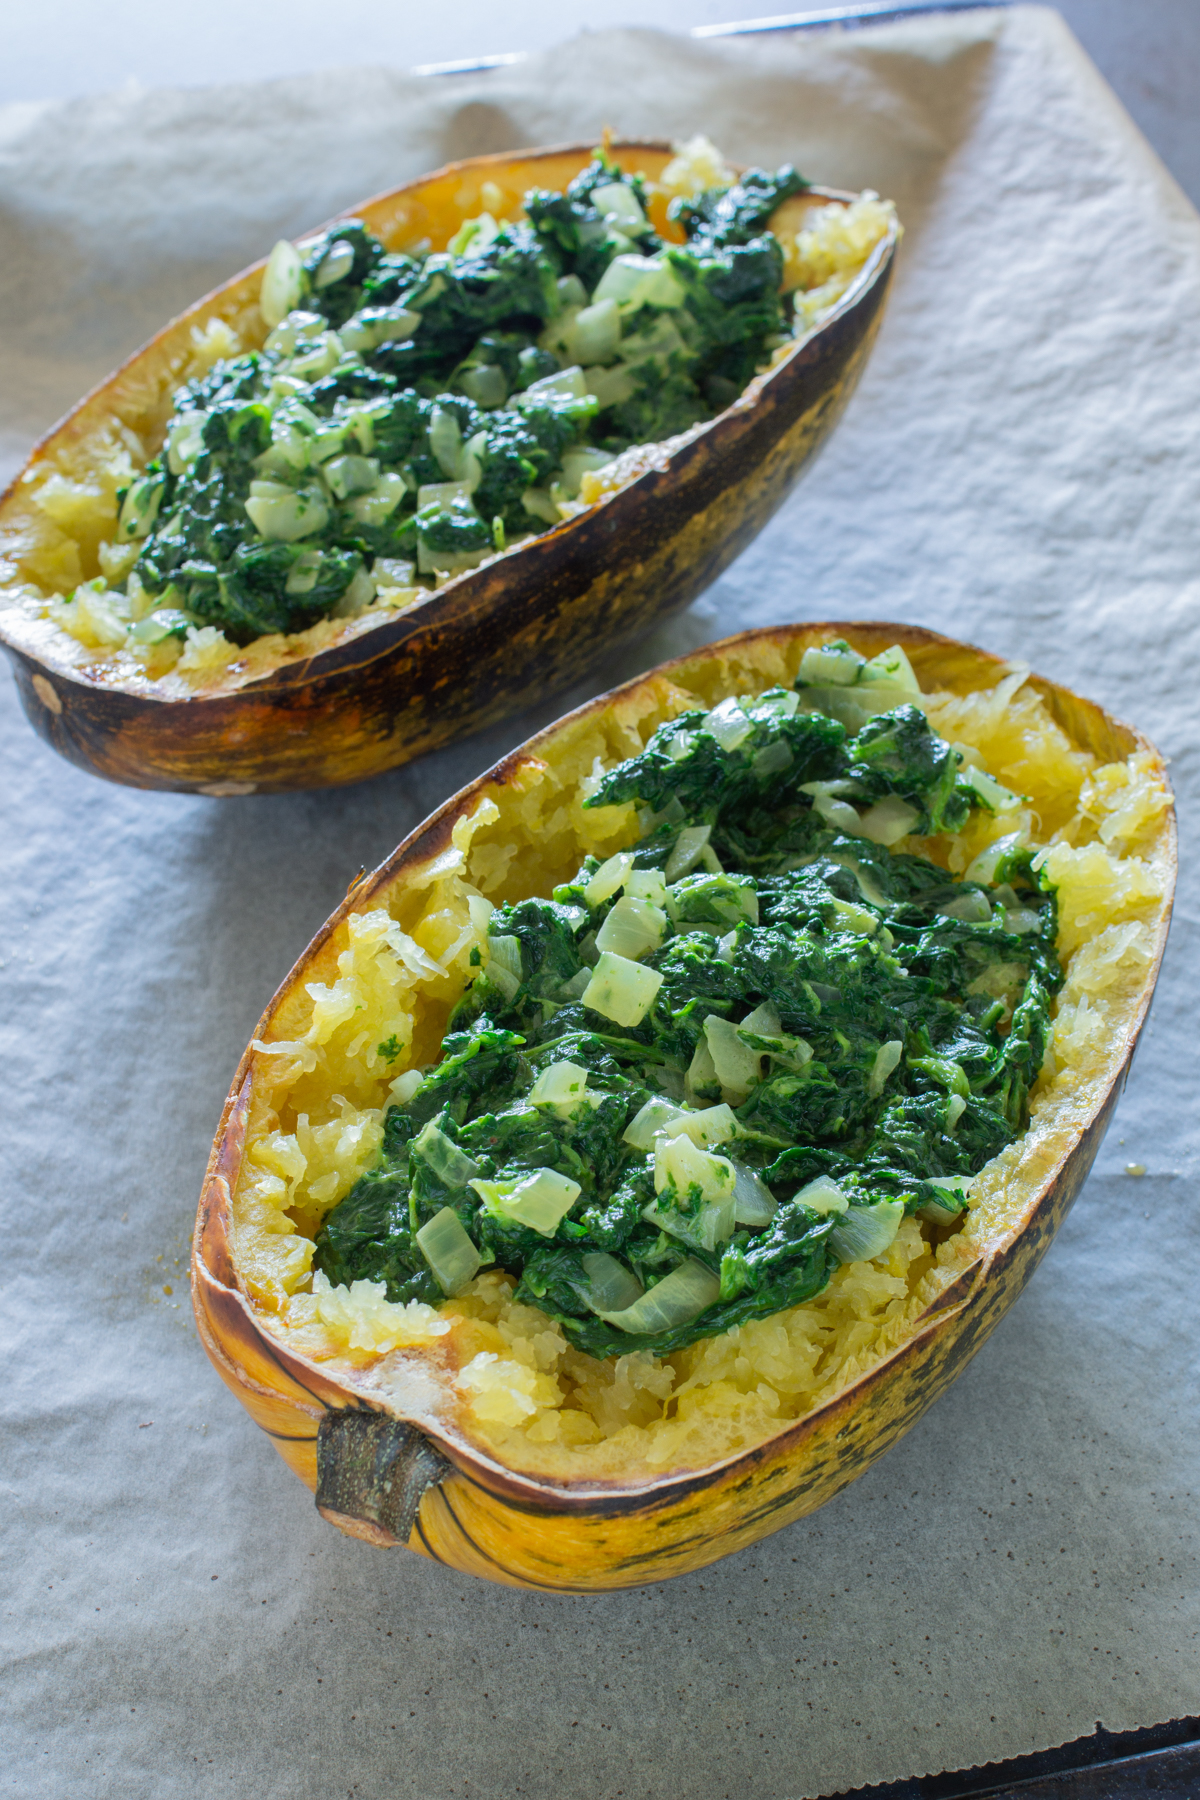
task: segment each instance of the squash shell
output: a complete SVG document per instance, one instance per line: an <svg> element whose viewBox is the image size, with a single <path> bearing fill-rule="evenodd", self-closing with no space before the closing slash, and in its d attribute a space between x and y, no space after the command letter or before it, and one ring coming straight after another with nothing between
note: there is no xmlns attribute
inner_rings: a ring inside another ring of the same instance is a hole
<svg viewBox="0 0 1200 1800"><path fill-rule="evenodd" d="M237 1186L254 1077L250 1050L243 1057L225 1105L200 1200L192 1258L193 1304L202 1341L216 1369L301 1480L318 1492L320 1509L342 1529L375 1545L407 1547L463 1572L515 1587L586 1593L640 1585L705 1566L816 1510L864 1471L911 1427L969 1361L1025 1286L1084 1183L1120 1096L1151 1001L1167 934L1176 860L1174 813L1165 826L1168 891L1153 931L1153 952L1136 1005L1108 1047L1101 1099L1034 1166L1009 1180L1022 1188L1018 1225L941 1292L904 1343L836 1396L758 1445L704 1468L673 1471L642 1481L569 1483L515 1472L416 1405L398 1429L396 1409L287 1349L263 1327L239 1279L233 1250L231 1196ZM627 702L663 675L686 685L694 672L742 646L805 646L839 634L868 656L899 641L925 687L968 689L994 684L1009 668L998 657L927 631L902 625L833 623L784 626L745 633L677 659L565 716L445 803L372 874L361 878L280 987L254 1034L268 1036L272 1020L313 974L313 962L348 913L378 904L449 846L451 829L486 793L501 790L529 755L553 762L556 739L589 714ZM1107 761L1155 749L1144 736L1061 686L1032 676L1032 683L1075 745ZM381 1450L398 1432L405 1444L393 1467L408 1479L413 1449L426 1460L417 1483L412 1530L398 1536L377 1482L361 1482L345 1449L353 1439L379 1475Z"/></svg>
<svg viewBox="0 0 1200 1800"><path fill-rule="evenodd" d="M495 722L585 674L599 655L688 604L727 567L777 510L840 416L861 375L882 317L898 237L893 226L831 314L769 373L755 378L733 405L599 506L479 570L459 575L409 612L398 613L358 636L272 670L235 691L174 699L148 694L50 658L38 630L17 614L0 612L0 641L9 652L25 712L40 735L71 762L128 785L226 795L340 785L364 779ZM196 326L256 318L262 261L190 307L78 405L39 445L0 501L0 556L13 568L38 521L23 485L28 474L61 452L79 459L112 414L140 427L159 419ZM559 188L591 158L590 147L576 146L458 162L351 209L391 247L428 238L438 247L481 206L482 185L491 181L514 201L532 184ZM656 176L672 155L663 144L614 145L617 160ZM849 194L814 187L805 198L850 201Z"/></svg>

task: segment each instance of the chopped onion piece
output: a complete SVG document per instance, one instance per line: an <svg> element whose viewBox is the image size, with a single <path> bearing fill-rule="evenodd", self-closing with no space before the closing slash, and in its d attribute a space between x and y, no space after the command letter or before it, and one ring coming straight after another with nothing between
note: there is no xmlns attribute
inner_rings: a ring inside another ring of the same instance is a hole
<svg viewBox="0 0 1200 1800"><path fill-rule="evenodd" d="M791 766L794 759L792 750L785 740L778 739L755 754L752 764L753 773L759 778L782 772Z"/></svg>
<svg viewBox="0 0 1200 1800"><path fill-rule="evenodd" d="M772 1223L777 1209L777 1204L769 1188L754 1171L737 1162L732 1162L735 1173L735 1224L755 1228L764 1227Z"/></svg>
<svg viewBox="0 0 1200 1800"><path fill-rule="evenodd" d="M937 915L969 923L990 923L992 915L991 907L987 897L976 889L963 893L951 901L936 908Z"/></svg>
<svg viewBox="0 0 1200 1800"><path fill-rule="evenodd" d="M838 928L849 930L861 936L873 936L878 931L880 922L875 914L854 903L841 900L835 897L833 903L836 909Z"/></svg>
<svg viewBox="0 0 1200 1800"><path fill-rule="evenodd" d="M608 1323L630 1334L650 1334L668 1330L689 1322L710 1307L719 1297L720 1281L713 1271L694 1259L689 1259L624 1310L602 1313Z"/></svg>
<svg viewBox="0 0 1200 1800"><path fill-rule="evenodd" d="M814 809L825 822L834 829L851 836L861 836L861 819L855 808L846 801L831 795L826 784L814 782L803 784L802 791L810 793Z"/></svg>
<svg viewBox="0 0 1200 1800"><path fill-rule="evenodd" d="M624 895L617 902L604 921L595 939L599 951L610 951L636 961L660 946L667 924L667 916L664 911L646 901Z"/></svg>
<svg viewBox="0 0 1200 1800"><path fill-rule="evenodd" d="M909 697L919 696L921 692L917 679L905 651L897 643L863 664L859 674L859 681L864 684L880 684L901 690Z"/></svg>
<svg viewBox="0 0 1200 1800"><path fill-rule="evenodd" d="M664 873L665 882L669 885L690 873L701 859L711 836L711 825L684 828L679 834L668 859Z"/></svg>
<svg viewBox="0 0 1200 1800"><path fill-rule="evenodd" d="M245 511L261 536L271 540L287 542L297 541L323 529L329 518L328 508L317 489L295 490L273 481L253 480L250 485L250 494L244 503Z"/></svg>
<svg viewBox="0 0 1200 1800"><path fill-rule="evenodd" d="M667 894L665 878L662 871L657 869L635 870L631 871L625 882L625 893L631 897L649 902L653 906L666 910Z"/></svg>
<svg viewBox="0 0 1200 1800"><path fill-rule="evenodd" d="M828 1242L841 1263L870 1260L884 1253L893 1243L904 1215L904 1203L898 1200L879 1202L869 1206L850 1206L829 1236Z"/></svg>
<svg viewBox="0 0 1200 1800"><path fill-rule="evenodd" d="M622 182L599 184L591 190L589 198L602 217L615 221L619 226L635 236L647 229L648 221L632 187Z"/></svg>
<svg viewBox="0 0 1200 1800"><path fill-rule="evenodd" d="M616 1023L629 1028L640 1024L653 1004L663 981L663 975L611 952L602 952L581 999L584 1005Z"/></svg>
<svg viewBox="0 0 1200 1800"><path fill-rule="evenodd" d="M730 698L722 702L706 716L703 727L721 746L727 752L733 752L752 735L754 726L735 699Z"/></svg>
<svg viewBox="0 0 1200 1800"><path fill-rule="evenodd" d="M656 1137L668 1131L675 1136L677 1123L687 1117L683 1110L663 1096L655 1095L648 1100L629 1123L622 1136L622 1141L639 1150L648 1151L653 1147Z"/></svg>
<svg viewBox="0 0 1200 1800"><path fill-rule="evenodd" d="M879 801L862 814L858 822L858 834L872 841L889 847L911 833L921 818L918 810L898 796L890 795Z"/></svg>
<svg viewBox="0 0 1200 1800"><path fill-rule="evenodd" d="M444 1185L452 1189L464 1188L479 1172L479 1164L458 1147L440 1128L435 1121L430 1120L412 1142L412 1152L420 1157Z"/></svg>
<svg viewBox="0 0 1200 1800"><path fill-rule="evenodd" d="M633 866L634 858L632 852L619 852L604 861L591 877L584 891L584 899L589 907L596 908L608 900L624 886Z"/></svg>
<svg viewBox="0 0 1200 1800"><path fill-rule="evenodd" d="M704 1022L704 1031L720 1085L742 1099L757 1082L760 1074L760 1053L747 1045L739 1035L737 1027L730 1021L711 1013Z"/></svg>
<svg viewBox="0 0 1200 1800"><path fill-rule="evenodd" d="M470 1183L488 1208L499 1216L523 1225L544 1236L551 1237L582 1191L579 1184L554 1169L542 1167L516 1181L473 1179Z"/></svg>
<svg viewBox="0 0 1200 1800"><path fill-rule="evenodd" d="M277 327L300 302L303 284L303 266L295 247L287 240L280 240L275 245L268 259L263 275L260 292L260 310L267 327Z"/></svg>
<svg viewBox="0 0 1200 1800"><path fill-rule="evenodd" d="M410 1101L424 1080L424 1071L419 1068L412 1068L402 1073L389 1084L389 1090L395 1103L405 1105Z"/></svg>
<svg viewBox="0 0 1200 1800"><path fill-rule="evenodd" d="M328 249L318 265L314 278L314 286L319 290L333 285L349 274L353 266L355 253L353 245L345 239L337 239Z"/></svg>
<svg viewBox="0 0 1200 1800"><path fill-rule="evenodd" d="M574 1110L585 1097L588 1075L586 1068L568 1061L551 1063L537 1077L528 1097L533 1106L548 1106L565 1114Z"/></svg>
<svg viewBox="0 0 1200 1800"><path fill-rule="evenodd" d="M583 1300L597 1314L620 1311L634 1304L644 1292L642 1284L630 1269L615 1257L605 1252L589 1252L581 1258L586 1284L573 1284Z"/></svg>
<svg viewBox="0 0 1200 1800"><path fill-rule="evenodd" d="M482 1256L451 1207L444 1207L416 1232L416 1241L437 1282L447 1296L458 1294L474 1277L482 1265Z"/></svg>
<svg viewBox="0 0 1200 1800"><path fill-rule="evenodd" d="M702 1034L699 1039L691 1062L685 1075L685 1087L688 1092L695 1095L704 1095L712 1088L720 1085L707 1037Z"/></svg>
<svg viewBox="0 0 1200 1800"><path fill-rule="evenodd" d="M995 840L978 853L963 874L963 881L989 885L994 881L999 864L1023 846L1026 841L1026 834L1022 831L1013 831Z"/></svg>
<svg viewBox="0 0 1200 1800"><path fill-rule="evenodd" d="M902 1041L894 1040L881 1045L876 1056L868 1084L868 1092L872 1097L879 1096L888 1080L902 1061L904 1046Z"/></svg>
<svg viewBox="0 0 1200 1800"><path fill-rule="evenodd" d="M672 1192L686 1201L693 1188L698 1188L705 1204L729 1208L729 1228L731 1232L735 1177L734 1167L728 1159L700 1149L688 1135L680 1133L677 1137L656 1139L654 1183L657 1195Z"/></svg>
<svg viewBox="0 0 1200 1800"><path fill-rule="evenodd" d="M824 645L808 647L802 656L798 671L798 681L805 686L853 686L858 680L865 661L844 642L836 641Z"/></svg>
<svg viewBox="0 0 1200 1800"><path fill-rule="evenodd" d="M849 1202L839 1186L828 1175L820 1175L794 1195L795 1201L824 1216L832 1212L844 1213L848 1210Z"/></svg>

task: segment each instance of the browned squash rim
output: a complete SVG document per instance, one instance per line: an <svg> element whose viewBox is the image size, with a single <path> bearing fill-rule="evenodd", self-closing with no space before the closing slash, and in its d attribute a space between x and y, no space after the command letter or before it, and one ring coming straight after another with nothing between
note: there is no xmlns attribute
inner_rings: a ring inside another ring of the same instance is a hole
<svg viewBox="0 0 1200 1800"><path fill-rule="evenodd" d="M334 672L367 667L413 637L455 628L461 615L472 610L473 580L497 570L496 560L478 570L462 571L407 609L381 619L361 635L268 670L229 689L183 695L148 691L89 672L92 665L67 666L40 655L9 629L0 606L0 640L22 658L53 672L56 682L120 695L137 703L190 707L226 706L240 695L301 688ZM511 556L533 554L604 512L608 531L621 532L624 511L637 507L648 486L665 474L683 470L718 433L727 449L751 428L753 414L766 392L831 325L865 301L890 268L899 239L899 226L894 219L840 298L771 368L755 376L727 409L685 433L685 441L597 505L504 554ZM209 310L244 286L250 291L267 264L265 255L191 303L86 393L33 446L21 467L0 494L0 518L31 470L57 448L81 435L107 393L169 337L204 317ZM363 217L370 227L369 213L452 175L568 156L591 157L596 146L580 142L487 154L453 161L340 211L322 225L302 233L297 242L315 236L350 217ZM614 139L608 147L616 159L672 155L673 146L660 140ZM849 204L859 197L854 192L814 184L795 198Z"/></svg>
<svg viewBox="0 0 1200 1800"><path fill-rule="evenodd" d="M749 1448L732 1451L702 1466L682 1468L635 1480L571 1479L515 1471L476 1443L423 1424L419 1428L452 1465L454 1473L519 1513L600 1516L653 1513L744 1473L799 1447L840 1417L849 1420L863 1396L905 1359L921 1355L922 1341L963 1308L1031 1233L1054 1228L1053 1205L1059 1185L1074 1172L1081 1186L1126 1078L1133 1052L1148 1013L1167 940L1177 864L1177 828L1169 782L1165 852L1167 887L1138 1001L1107 1059L1112 1072L1100 1098L1080 1121L1073 1145L1023 1199L1021 1222L953 1279L927 1308L906 1340L831 1398ZM680 655L560 716L443 803L374 870L358 877L335 912L314 936L265 1009L253 1036L264 1038L277 1011L348 914L377 899L411 866L428 862L448 846L454 822L471 810L485 788L503 786L526 759L536 755L566 727L631 697L645 683L678 675L686 685L687 670L752 644L845 636L880 649L897 641L908 651L918 674L957 662L964 673L1004 675L1012 665L1000 656L925 628L895 622L850 620L796 623L751 629ZM256 1389L253 1378L230 1359L209 1318L210 1303L222 1317L223 1335L246 1339L300 1391L291 1403L317 1422L323 1411L339 1407L384 1412L325 1372L320 1364L289 1350L263 1326L239 1281L232 1246L230 1205L240 1166L254 1055L252 1047L243 1054L222 1112L201 1195L191 1260L193 1300L200 1334L211 1358L235 1391ZM1146 735L1058 683L1032 673L1027 679L1077 746L1095 752L1115 738L1126 753L1149 752L1162 767L1162 757ZM794 1490L786 1490L745 1517L752 1522L795 1503ZM658 1550L649 1548L643 1560L656 1561ZM995 1319L976 1334L981 1343Z"/></svg>

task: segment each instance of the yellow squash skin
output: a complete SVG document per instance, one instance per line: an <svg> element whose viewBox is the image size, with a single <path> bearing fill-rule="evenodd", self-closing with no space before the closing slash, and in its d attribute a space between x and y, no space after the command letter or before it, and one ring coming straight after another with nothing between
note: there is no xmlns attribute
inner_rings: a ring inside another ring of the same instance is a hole
<svg viewBox="0 0 1200 1800"><path fill-rule="evenodd" d="M196 329L221 319L253 345L266 334L257 308L262 262L195 304L75 408L41 443L0 501L0 640L11 656L24 709L38 733L69 759L92 772L129 785L224 795L340 785L375 775L508 715L585 674L597 655L688 604L739 554L777 510L840 416L861 374L883 315L898 234L894 224L831 314L769 373L755 378L732 406L623 488L567 523L479 569L458 575L420 604L313 654L299 653L233 691L172 698L120 684L110 671L56 655L54 630L3 605L3 584L32 575L47 531L25 478L49 463L83 480L114 417L158 447ZM427 240L442 249L464 219L480 213L485 182L500 190L510 210L532 184L559 189L591 159L590 145L459 162L352 209L392 249ZM612 150L618 162L656 178L672 156L663 144L622 144ZM775 222L810 200L849 202L854 196L816 188L781 207ZM653 223L676 237L656 196Z"/></svg>
<svg viewBox="0 0 1200 1800"><path fill-rule="evenodd" d="M600 1480L572 1483L514 1472L459 1432L414 1386L402 1415L369 1387L289 1352L265 1327L236 1268L231 1213L256 1075L253 1051L243 1057L224 1108L201 1198L193 1249L193 1299L201 1338L217 1370L299 1477L317 1493L322 1512L345 1531L381 1546L398 1542L461 1571L509 1585L550 1591L587 1592L641 1585L701 1567L815 1510L864 1471L914 1424L978 1349L1028 1281L1087 1176L1118 1099L1149 1007L1167 934L1175 860L1174 821L1164 826L1168 892L1153 931L1153 953L1135 1001L1108 1045L1092 1109L1049 1133L1009 1182L1019 1191L1014 1226L946 1286L897 1349L829 1401L761 1443L708 1467L676 1470L626 1484ZM825 623L752 631L681 658L559 720L446 803L373 874L362 877L283 983L255 1032L264 1039L313 976L325 973L331 937L350 911L384 903L449 846L451 828L487 794L498 795L531 755L553 765L556 745L590 715L630 703L666 677L686 686L719 668L728 652L802 648L842 635L867 657L896 642L904 647L924 689L970 690L994 685L1007 668L997 657L920 629L889 624ZM1144 737L1062 687L1034 677L1032 683L1075 746L1107 762L1154 750ZM408 1514L397 1496L405 1482L413 1483ZM396 1522L416 1512L411 1535Z"/></svg>

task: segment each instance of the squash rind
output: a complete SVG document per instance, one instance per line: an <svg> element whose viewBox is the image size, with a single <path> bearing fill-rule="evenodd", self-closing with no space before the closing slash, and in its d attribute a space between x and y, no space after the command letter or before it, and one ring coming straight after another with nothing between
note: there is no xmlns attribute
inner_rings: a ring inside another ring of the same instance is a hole
<svg viewBox="0 0 1200 1800"><path fill-rule="evenodd" d="M951 1281L921 1315L909 1339L832 1399L755 1446L698 1470L675 1470L650 1480L569 1482L513 1471L467 1439L433 1408L412 1419L454 1471L422 1498L409 1547L468 1573L510 1585L555 1591L590 1592L639 1585L703 1566L813 1511L860 1474L914 1424L983 1343L1029 1279L1082 1186L1119 1098L1153 993L1169 923L1169 890L1154 932L1153 952L1138 999L1108 1060L1103 1092L1089 1112L1060 1133L1059 1154L1049 1160L1041 1149L1019 1176L1025 1199L1018 1227ZM373 1401L282 1346L261 1324L238 1279L230 1242L230 1199L241 1157L254 1076L248 1050L227 1100L201 1198L193 1254L193 1297L202 1338L214 1365L302 1480L317 1487L316 1431L325 1409L387 1404ZM284 982L255 1034L261 1036L348 911L395 885L444 850L454 821L471 811L481 791L502 786L532 755L552 759L555 736L591 713L619 705L646 685L754 643L812 642L843 635L868 654L900 641L920 675L952 684L1002 672L1001 659L910 626L838 623L766 628L688 654L566 716L445 803L376 872L358 882ZM1033 676L1032 682L1078 747L1109 758L1153 748L1144 737L1068 690ZM1174 821L1166 827L1168 878L1175 867ZM389 1540L341 1520L342 1527L380 1544Z"/></svg>

